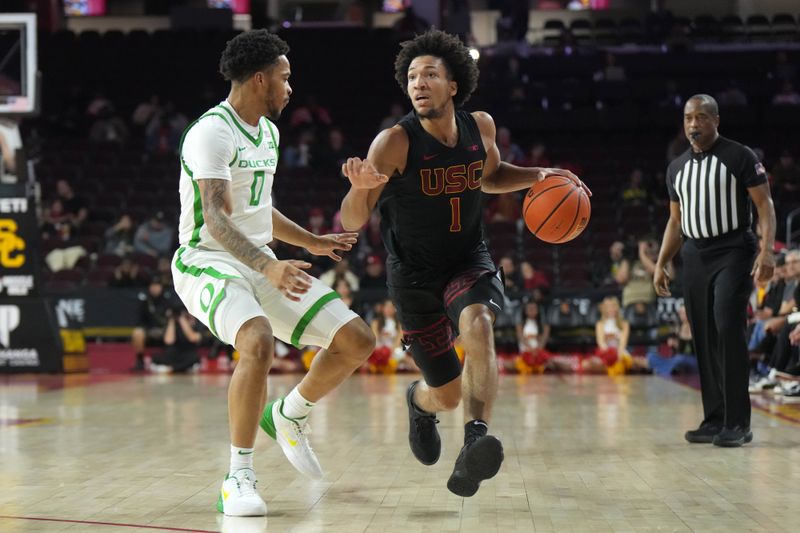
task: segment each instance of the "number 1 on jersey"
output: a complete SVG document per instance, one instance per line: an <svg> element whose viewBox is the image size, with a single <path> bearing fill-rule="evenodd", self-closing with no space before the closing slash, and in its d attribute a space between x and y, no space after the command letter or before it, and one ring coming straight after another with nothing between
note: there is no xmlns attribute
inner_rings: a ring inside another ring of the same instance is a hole
<svg viewBox="0 0 800 533"><path fill-rule="evenodd" d="M265 181L265 171L255 171L253 181L251 185L251 194L250 201L249 205L254 206L259 206L264 187Z"/></svg>
<svg viewBox="0 0 800 533"><path fill-rule="evenodd" d="M461 232L460 211L460 197L450 197L451 211L451 221L450 232Z"/></svg>

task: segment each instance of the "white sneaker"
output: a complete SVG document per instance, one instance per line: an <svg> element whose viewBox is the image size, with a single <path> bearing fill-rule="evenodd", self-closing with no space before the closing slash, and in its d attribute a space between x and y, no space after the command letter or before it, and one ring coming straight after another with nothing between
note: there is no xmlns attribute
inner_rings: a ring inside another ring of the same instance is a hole
<svg viewBox="0 0 800 533"><path fill-rule="evenodd" d="M323 472L319 462L308 441L308 435L312 432L307 424L307 416L300 419L294 419L284 416L282 411L284 399L281 398L270 403L265 407L260 424L261 428L271 437L277 441L289 461L298 471L312 479L318 480L323 478Z"/></svg>
<svg viewBox="0 0 800 533"><path fill-rule="evenodd" d="M217 510L229 516L265 516L267 512L267 506L256 490L257 479L253 470L246 468L237 471L231 476L227 474L221 488L217 503Z"/></svg>

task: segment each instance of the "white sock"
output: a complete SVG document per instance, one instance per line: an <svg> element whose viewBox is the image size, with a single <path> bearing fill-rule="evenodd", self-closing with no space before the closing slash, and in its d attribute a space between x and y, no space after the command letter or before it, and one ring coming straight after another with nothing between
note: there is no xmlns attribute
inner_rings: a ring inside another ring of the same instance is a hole
<svg viewBox="0 0 800 533"><path fill-rule="evenodd" d="M233 475L236 471L247 468L253 470L253 458L254 448L241 448L231 445L230 449L231 451L231 457L229 475Z"/></svg>
<svg viewBox="0 0 800 533"><path fill-rule="evenodd" d="M296 387L285 397L282 411L284 416L295 419L307 417L306 416L310 413L311 409L315 404L305 399L299 392L298 387Z"/></svg>

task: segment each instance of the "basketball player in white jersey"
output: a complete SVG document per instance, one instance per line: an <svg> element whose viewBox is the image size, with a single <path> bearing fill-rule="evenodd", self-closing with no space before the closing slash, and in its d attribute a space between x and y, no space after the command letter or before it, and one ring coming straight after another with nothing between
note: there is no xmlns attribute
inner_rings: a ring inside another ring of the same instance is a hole
<svg viewBox="0 0 800 533"><path fill-rule="evenodd" d="M223 341L236 347L241 357L231 379L228 395L231 454L230 468L219 494L217 510L231 516L265 516L267 506L256 490L256 476L253 469L253 453L258 424L279 443L290 462L301 472L314 479L322 478L322 469L308 441L307 417L315 403L336 387L369 357L376 341L369 327L340 300L337 293L303 271L311 264L294 260L280 261L267 245L273 238L308 249L311 253L339 260L339 250L349 250L356 241L356 232L316 236L286 218L272 205L271 194L279 153L279 136L275 123L291 96L287 43L263 29L243 33L228 42L220 62L220 73L232 83L229 97L190 125L182 139L180 151L182 169L180 181L181 212L178 248L171 263L176 290L188 310ZM274 336L298 346L313 345L322 347L305 378L284 398L277 399L265 407L267 376L273 358Z"/></svg>

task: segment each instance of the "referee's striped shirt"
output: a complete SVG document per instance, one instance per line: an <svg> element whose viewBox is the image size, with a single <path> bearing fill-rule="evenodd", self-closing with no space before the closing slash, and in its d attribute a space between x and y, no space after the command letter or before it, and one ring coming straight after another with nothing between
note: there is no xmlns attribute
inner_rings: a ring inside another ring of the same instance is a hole
<svg viewBox="0 0 800 533"><path fill-rule="evenodd" d="M667 185L671 201L680 202L682 234L692 239L716 237L735 230L751 227L752 221L752 208L747 188L757 186L767 182L767 176L764 167L751 149L727 138L720 136L712 147L706 152L694 153L691 148L670 163L667 173Z"/></svg>

